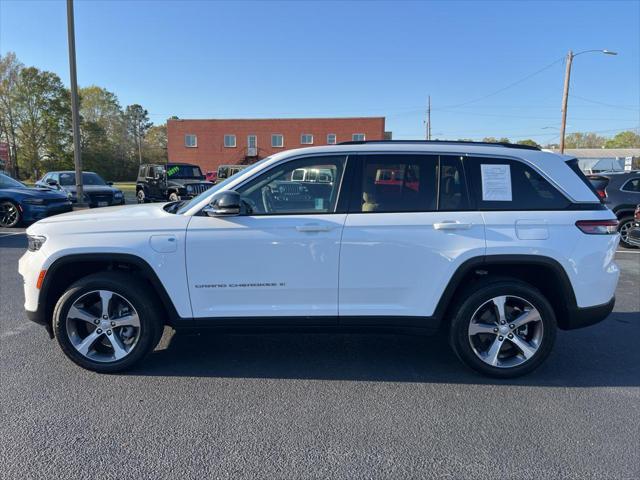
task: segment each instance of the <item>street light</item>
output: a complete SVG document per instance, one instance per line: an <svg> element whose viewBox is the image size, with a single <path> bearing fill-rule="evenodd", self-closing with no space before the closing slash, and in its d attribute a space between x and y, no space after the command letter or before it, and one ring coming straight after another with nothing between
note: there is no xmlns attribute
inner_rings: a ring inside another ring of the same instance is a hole
<svg viewBox="0 0 640 480"><path fill-rule="evenodd" d="M596 52L608 55L617 55L617 53L606 49L595 49L591 50L587 50L579 52L575 54L570 50L567 55L567 62L565 76L563 97L562 106L562 119L560 131L560 153L564 153L567 108L570 80L571 69L573 58L582 54Z"/></svg>

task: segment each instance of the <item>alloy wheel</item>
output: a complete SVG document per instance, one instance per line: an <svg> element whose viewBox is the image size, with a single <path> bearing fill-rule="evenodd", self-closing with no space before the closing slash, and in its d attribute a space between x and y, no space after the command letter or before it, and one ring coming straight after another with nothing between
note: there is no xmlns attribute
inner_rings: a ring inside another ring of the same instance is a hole
<svg viewBox="0 0 640 480"><path fill-rule="evenodd" d="M0 227L14 227L18 223L19 219L19 212L17 208L13 203L9 202L4 202L0 204Z"/></svg>
<svg viewBox="0 0 640 480"><path fill-rule="evenodd" d="M621 239L621 241L627 244L629 231L630 231L633 225L634 221L635 220L629 220L622 223L619 227L619 231Z"/></svg>
<svg viewBox="0 0 640 480"><path fill-rule="evenodd" d="M107 363L121 360L130 354L135 348L140 337L140 319L137 312L129 300L117 293L107 290L97 290L83 294L73 303L66 316L66 332L71 343L76 350L86 358L93 361Z"/></svg>
<svg viewBox="0 0 640 480"><path fill-rule="evenodd" d="M530 360L537 352L542 342L544 332L542 318L539 312L529 301L517 296L506 295L492 298L480 306L474 313L468 328L468 338L474 353L485 363L493 367L508 368L519 366Z"/></svg>

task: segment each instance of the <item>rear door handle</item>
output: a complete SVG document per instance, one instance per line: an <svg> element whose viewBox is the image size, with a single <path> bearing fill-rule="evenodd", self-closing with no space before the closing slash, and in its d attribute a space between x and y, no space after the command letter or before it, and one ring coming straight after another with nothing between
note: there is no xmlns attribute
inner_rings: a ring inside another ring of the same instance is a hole
<svg viewBox="0 0 640 480"><path fill-rule="evenodd" d="M451 230L466 229L470 229L472 225L471 223L462 223L458 221L444 221L442 222L434 223L433 226L435 230Z"/></svg>
<svg viewBox="0 0 640 480"><path fill-rule="evenodd" d="M329 231L333 228L329 226L316 225L310 224L311 225L306 225L296 226L296 230L300 232L327 232Z"/></svg>

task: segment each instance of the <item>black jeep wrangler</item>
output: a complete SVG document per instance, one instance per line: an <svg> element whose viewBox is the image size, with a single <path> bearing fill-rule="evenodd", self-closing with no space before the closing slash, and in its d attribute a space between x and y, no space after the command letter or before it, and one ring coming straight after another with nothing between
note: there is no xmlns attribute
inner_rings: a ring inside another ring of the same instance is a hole
<svg viewBox="0 0 640 480"><path fill-rule="evenodd" d="M144 203L152 201L177 201L183 199L190 199L215 185L211 182L206 181L199 166L185 163L167 163L166 165L154 164L145 164L140 166L136 187L136 194L138 203Z"/></svg>

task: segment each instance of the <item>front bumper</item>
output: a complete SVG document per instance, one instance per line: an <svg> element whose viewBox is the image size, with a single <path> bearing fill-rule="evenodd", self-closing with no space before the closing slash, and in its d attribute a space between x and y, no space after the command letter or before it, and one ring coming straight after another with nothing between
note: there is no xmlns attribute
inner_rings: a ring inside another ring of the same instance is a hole
<svg viewBox="0 0 640 480"><path fill-rule="evenodd" d="M72 203L69 201L46 205L36 205L22 204L22 212L24 221L28 222L32 222L40 220L44 218L58 214L72 211Z"/></svg>

